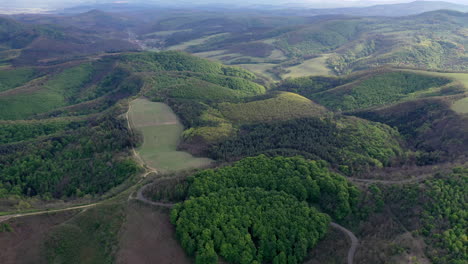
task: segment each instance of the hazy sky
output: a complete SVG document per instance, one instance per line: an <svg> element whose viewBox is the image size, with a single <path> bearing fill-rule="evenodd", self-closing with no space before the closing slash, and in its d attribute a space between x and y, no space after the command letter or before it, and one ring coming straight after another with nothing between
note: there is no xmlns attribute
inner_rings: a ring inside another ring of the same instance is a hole
<svg viewBox="0 0 468 264"><path fill-rule="evenodd" d="M87 3L98 3L121 2L126 2L133 3L137 2L142 3L158 2L163 3L195 3L200 4L211 3L215 3L238 4L244 2L249 5L256 4L270 4L293 3L309 3L311 8L316 7L321 7L333 5L338 6L365 6L382 3L410 2L413 0L288 0L290 1L284 0L148 0L144 1L140 0L122 0L118 1L112 0L0 0L0 7L23 8L54 8L74 6ZM468 5L468 0L446 0L444 1Z"/></svg>

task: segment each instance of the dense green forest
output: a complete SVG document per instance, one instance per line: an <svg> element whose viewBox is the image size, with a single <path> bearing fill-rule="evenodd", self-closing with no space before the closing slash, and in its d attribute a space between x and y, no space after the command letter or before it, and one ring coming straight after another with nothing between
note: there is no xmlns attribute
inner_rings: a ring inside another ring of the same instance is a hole
<svg viewBox="0 0 468 264"><path fill-rule="evenodd" d="M406 218L410 218L413 222L408 225L420 227L416 230L424 235L429 246L427 253L434 263L464 263L468 257L467 253L466 218L467 220L466 201L466 191L468 187L468 169L464 167L453 168L452 173L442 173L436 174L434 178L427 180L421 185L412 185L401 188L395 187L388 190L387 202L394 208L394 210Z"/></svg>
<svg viewBox="0 0 468 264"><path fill-rule="evenodd" d="M111 112L101 117L87 120L86 124L80 123L50 137L41 138L36 141L27 141L1 145L0 150L0 196L14 195L41 196L45 198L68 196L82 196L86 194L101 194L120 184L139 170L135 162L128 158L128 150L135 145L133 138L121 120L115 118ZM44 132L44 128L32 126L10 126L10 131L15 128L19 130L18 134L23 133L28 136L32 134ZM20 131L28 128L27 132Z"/></svg>
<svg viewBox="0 0 468 264"><path fill-rule="evenodd" d="M4 144L16 142L26 140L34 139L40 136L45 136L65 130L70 128L77 127L81 126L83 121L52 120L43 122L37 121L13 122L8 122L0 123L0 144Z"/></svg>
<svg viewBox="0 0 468 264"><path fill-rule="evenodd" d="M188 196L195 197L206 195L213 192L221 192L225 189L243 187L258 187L267 190L282 191L294 196L300 201L306 201L313 204L317 204L321 209L338 219L342 218L351 213L358 200L358 190L353 186L347 182L345 178L337 174L330 172L325 161L307 161L302 158L296 157L287 158L281 157L269 158L263 155L247 158L237 162L233 165L215 170L207 170L197 173L188 179L189 183Z"/></svg>
<svg viewBox="0 0 468 264"><path fill-rule="evenodd" d="M101 194L118 185L137 172L137 166L130 158L130 148L136 146L136 137L129 132L124 120L118 116L124 111L117 103L141 92L147 95L159 94L151 97L155 100L167 101L184 99L183 93L188 101L197 106L202 105L203 100L212 101L216 99L205 91L211 87L213 92L226 91L231 95L217 100L227 100L264 93L266 88L253 82L254 75L242 69L229 67L182 53L172 52L153 53L152 52L105 57L94 62L84 63L61 70L55 69L41 81L26 89L0 97L7 104L2 104L2 119L16 119L27 118L31 120L4 121L0 123L1 162L0 169L0 192L2 196L18 195L49 197L80 197L86 194ZM27 72L21 75L4 75L20 80ZM194 112L197 116L194 121L202 119L203 112ZM19 82L4 82L13 87L23 84ZM191 120L190 116L180 115L185 120ZM190 103L183 103L184 107L189 107ZM203 94L204 99L195 95ZM28 89L34 89L32 95Z"/></svg>
<svg viewBox="0 0 468 264"><path fill-rule="evenodd" d="M373 167L380 167L391 164L393 159L403 155L403 149L397 132L389 127L381 124L368 122L364 120L353 118L323 119L317 118L304 118L293 120L263 124L243 125L237 136L215 145L210 149L214 158L228 160L235 160L247 156L257 155L261 153L277 155L302 155L308 158L325 160L337 167L343 172L349 174L365 171Z"/></svg>
<svg viewBox="0 0 468 264"><path fill-rule="evenodd" d="M354 211L361 193L342 176L329 171L326 161L308 161L299 157L286 158L282 157L270 158L262 156L246 158L230 166L217 169L201 171L188 178L188 199L174 207L171 213L171 220L176 226L177 235L182 245L189 255L195 256L196 263L217 263L219 256L231 263L300 263L307 253L325 234L330 220L329 216L308 205L313 205L340 220Z"/></svg>
<svg viewBox="0 0 468 264"><path fill-rule="evenodd" d="M199 264L218 263L218 255L230 263L299 263L307 254L307 250L316 244L324 235L328 229L329 217L310 207L284 192L268 191L258 188L236 188L210 194L206 196L192 198L177 206L171 211L171 220L176 226L176 231L182 245L189 255L195 255L195 263Z"/></svg>
<svg viewBox="0 0 468 264"><path fill-rule="evenodd" d="M373 185L360 190L344 177L332 171L338 171L349 177L371 177L374 170L397 170L403 165L432 165L454 160L466 152L466 118L450 110L450 101L440 96L458 96L459 91L446 95L442 90L453 84L451 79L401 70L384 69L353 74L345 77L311 77L291 78L270 87L251 73L241 68L226 66L184 53L169 51L114 54L86 62L80 61L64 67L48 66L38 71L26 68L14 74L0 74L5 80L0 99L4 110L0 115L0 199L16 199L39 198L43 201L54 199L97 198L133 178L142 169L132 157L132 149L138 146L142 139L128 128L125 113L130 99L141 97L169 104L185 126L180 148L201 155L207 155L221 163L228 163L225 167L196 172L176 184L162 184L154 193L148 192L151 198L180 202L173 210L171 219L182 247L198 263L215 263L220 259L233 263L300 263L326 235L331 220L356 224L382 213L388 199L386 189ZM448 212L434 205L448 203L438 190L463 197L463 171L458 170L451 182L444 178L423 185L425 195L417 198L425 203L419 231L436 247L428 254L439 263L463 258L464 245L457 242L464 239L462 230L464 211L455 209ZM66 236L71 235L81 247L87 240L77 228L65 225L49 236L47 257L52 260L69 256L75 259L73 244ZM96 253L95 258L108 261L116 238L115 231L122 222L121 207L115 209L119 219L107 225L98 225L90 229L101 230L105 235L103 253ZM461 207L462 197L446 206ZM102 242L93 238L94 246ZM76 225L87 226L87 221Z"/></svg>
<svg viewBox="0 0 468 264"><path fill-rule="evenodd" d="M295 92L315 101L335 111L347 111L385 105L421 96L434 96L440 94L429 94L425 95L417 92L427 91L433 88L439 88L450 83L450 79L414 73L410 72L381 70L362 74L357 74L339 78L333 77L303 77L295 79L289 79L280 84L276 89L281 90ZM459 93L464 91L460 89Z"/></svg>

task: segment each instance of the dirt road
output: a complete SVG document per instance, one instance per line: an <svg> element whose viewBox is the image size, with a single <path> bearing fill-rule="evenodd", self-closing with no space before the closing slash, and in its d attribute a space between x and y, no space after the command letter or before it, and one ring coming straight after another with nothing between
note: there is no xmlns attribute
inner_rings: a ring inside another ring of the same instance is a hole
<svg viewBox="0 0 468 264"><path fill-rule="evenodd" d="M356 236L349 230L336 223L333 223L332 221L331 225L332 227L337 229L344 233L350 238L351 242L351 246L349 250L348 249L347 262L349 264L353 264L354 255L355 255L359 242Z"/></svg>

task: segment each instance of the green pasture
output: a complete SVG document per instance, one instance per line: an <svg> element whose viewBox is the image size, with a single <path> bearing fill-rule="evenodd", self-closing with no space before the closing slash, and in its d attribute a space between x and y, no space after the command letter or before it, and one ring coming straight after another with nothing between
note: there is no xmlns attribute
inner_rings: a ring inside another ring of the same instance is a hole
<svg viewBox="0 0 468 264"><path fill-rule="evenodd" d="M206 158L197 158L186 152L181 151L177 151L177 147L180 142L182 133L184 129L183 127L170 107L163 103L154 102L144 99L138 99L132 101L129 113L129 119L132 126L143 134L143 144L137 150L140 156L147 165L159 171L167 172L187 169L201 167L209 165L212 161Z"/></svg>

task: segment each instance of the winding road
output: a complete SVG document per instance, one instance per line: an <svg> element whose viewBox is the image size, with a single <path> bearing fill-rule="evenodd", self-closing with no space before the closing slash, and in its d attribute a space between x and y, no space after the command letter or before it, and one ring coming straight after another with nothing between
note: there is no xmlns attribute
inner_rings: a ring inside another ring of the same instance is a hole
<svg viewBox="0 0 468 264"><path fill-rule="evenodd" d="M39 215L74 210L86 209L97 205L106 201L106 200L101 201L85 205L73 206L67 208L46 210L26 213L17 213L9 215L0 216L0 223L8 220L14 218ZM347 264L353 264L354 256L359 244L359 242L357 238L351 231L340 225L332 222L331 227L339 230L345 234L351 241L351 246L348 251L347 260ZM352 182L369 183L396 184L403 184L421 181L428 177L425 175L415 178L398 181L375 180L369 179L355 179L349 178ZM143 195L144 191L151 185L155 183L153 182L143 186L137 190L135 199L148 204L167 208L171 208L175 205L172 203L155 202L148 199ZM146 172L142 174L141 179L135 184L128 188L134 187L141 183L149 174L157 173L157 169L149 167L139 155L134 148L131 150L135 159L142 167L146 169ZM131 101L129 104L129 108L125 115L129 129L132 130L131 123L128 116L131 108ZM132 199L133 192L128 198ZM158 180L164 179L162 177Z"/></svg>
<svg viewBox="0 0 468 264"><path fill-rule="evenodd" d="M347 258L347 264L353 264L354 256L358 247L359 243L359 241L355 235L354 234L354 233L342 226L336 223L333 222L329 224L333 228L337 229L345 234L350 239L351 245L348 251ZM168 208L172 208L175 204L176 203L171 203L157 202L147 199L143 194L147 187L151 186L152 185L156 183L148 183L150 184L145 185L138 190L135 199L148 204L156 206Z"/></svg>

